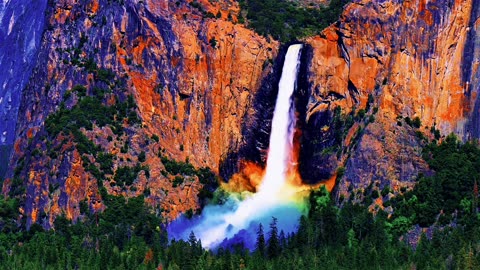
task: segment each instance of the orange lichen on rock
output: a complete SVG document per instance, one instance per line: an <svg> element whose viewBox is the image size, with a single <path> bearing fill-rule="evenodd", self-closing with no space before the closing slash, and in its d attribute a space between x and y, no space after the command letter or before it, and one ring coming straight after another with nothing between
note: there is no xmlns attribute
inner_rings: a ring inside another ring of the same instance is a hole
<svg viewBox="0 0 480 270"><path fill-rule="evenodd" d="M327 180L319 183L320 185L324 185L329 192L331 192L335 186L336 184L337 177L337 173L336 173L333 175Z"/></svg>
<svg viewBox="0 0 480 270"><path fill-rule="evenodd" d="M344 166L347 172L340 180L340 193L347 192L348 185L353 184L355 189L365 187L374 179L382 179L382 184L397 183L399 187L410 187L419 171L429 170L421 156L420 146L413 130L401 119L419 117L422 124L420 132L434 126L444 135L454 132L464 139L467 132L467 125L476 101L476 90L471 89L463 67L470 28L473 1L456 1L451 8L444 8L424 0L393 2L378 2L365 0L351 3L346 6L339 22L324 30L320 36L307 38L305 42L311 45L313 55L309 69L310 97L307 106L306 122L318 120L318 116L331 115L334 108L340 105L342 114L347 114L353 109L365 109L370 96L374 101L368 108L372 123L355 124L347 133L342 146L354 144L355 148L346 155L345 150L337 160L338 167ZM329 132L329 122L317 127L325 133ZM474 75L477 70L478 64L473 63L471 68ZM357 132L360 126L362 133Z"/></svg>
<svg viewBox="0 0 480 270"><path fill-rule="evenodd" d="M347 114L350 108L354 106L354 99L357 97L352 97L355 93L348 92L349 74L349 65L342 56L338 44L338 36L331 28L325 31L326 38L317 36L307 39L307 43L311 45L313 49L313 56L310 70L312 75L309 78L315 91L311 93L312 98L307 105L307 122L311 115L327 110L332 109L336 106L342 106ZM331 98L338 95L346 98L342 99L331 100Z"/></svg>
<svg viewBox="0 0 480 270"><path fill-rule="evenodd" d="M147 123L151 121L152 116L155 111L155 107L152 100L153 92L157 84L157 79L155 73L150 74L150 78L141 73L136 72L129 73L134 86L137 91L135 96L139 109L142 113L143 120Z"/></svg>
<svg viewBox="0 0 480 270"><path fill-rule="evenodd" d="M27 138L30 139L32 138L34 134L35 128L29 128L27 131Z"/></svg>
<svg viewBox="0 0 480 270"><path fill-rule="evenodd" d="M232 143L240 141L241 131L241 122L248 112L247 109L252 100L254 92L257 90L264 72L261 67L264 62L275 54L274 46L244 27L220 20L209 20L206 24L207 41L213 38L218 42L216 48L205 42L199 34L195 21L178 20L172 27L178 38L178 49L181 56L163 57L167 53L165 43L156 24L144 17L148 33L154 35L146 39L140 38L133 42L134 48L117 51L119 61L132 79L141 115L151 134L162 134L161 145L174 159L183 160L188 157L195 166L208 166L216 170L221 157ZM139 73L127 65L124 55L132 55L135 63L143 63L146 54L150 55L149 59L167 63L174 69L181 69L177 81L173 82L156 76L161 72L154 65ZM178 90L178 96L172 90L176 85ZM117 35L118 43L123 38ZM178 147L182 145L183 151Z"/></svg>
<svg viewBox="0 0 480 270"><path fill-rule="evenodd" d="M99 4L99 0L92 0L91 4L90 5L90 9L91 13L96 14L98 11L100 6Z"/></svg>

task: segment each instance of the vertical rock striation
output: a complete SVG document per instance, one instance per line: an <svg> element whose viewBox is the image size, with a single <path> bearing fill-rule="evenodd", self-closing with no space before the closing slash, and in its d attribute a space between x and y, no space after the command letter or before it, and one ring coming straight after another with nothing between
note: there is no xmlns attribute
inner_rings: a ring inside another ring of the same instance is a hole
<svg viewBox="0 0 480 270"><path fill-rule="evenodd" d="M37 55L44 27L45 16L44 12L47 4L47 0L41 0L32 2L24 1L5 1L0 2L0 110L0 179L5 173L7 164L15 137L15 129L17 116L23 89L26 85L33 69L36 63Z"/></svg>
<svg viewBox="0 0 480 270"><path fill-rule="evenodd" d="M243 120L256 111L251 105L262 79L271 69L271 60L275 57L278 45L261 37L237 23L238 5L235 1L198 1L194 5L192 1L134 0L118 1L96 0L87 1L59 0L49 2L46 18L47 23L34 71L23 93L16 131L15 149L4 186L4 194L9 192L16 175L26 187L24 214L30 223L41 219L44 224L53 224L52 214L64 213L73 220L79 216L78 203L86 198L91 209L102 209L101 199L95 177L83 169L85 163L77 153L69 148L62 149L57 157L48 157L46 152L52 144L59 146L61 141L48 142L44 123L48 116L58 110L62 102L70 109L77 101L64 98L68 90L79 84L87 86L87 94L92 95L98 89L114 89L109 103L115 104L115 95L120 102L130 95L134 97L141 122L139 126L128 126L125 136L115 136L109 128L96 127L91 131L82 130L84 134L104 151L118 156L113 165L114 171L123 166L134 166L139 152L146 151L146 161L141 164L149 165L149 176L138 175L130 189L126 190L113 185L110 178L104 185L110 193L137 196L148 190L147 201L162 208L168 217L174 217L180 212L200 207L197 194L201 186L194 177L177 188L171 185L172 179L160 173L164 170L159 154L177 160L187 160L196 167L208 166L216 172L227 151L236 149L242 141L241 129ZM131 145L127 153L118 153L118 149L124 143ZM72 140L59 137L55 140ZM114 141L108 142L109 135Z"/></svg>
<svg viewBox="0 0 480 270"><path fill-rule="evenodd" d="M347 6L339 22L325 30L321 36L309 38L307 42L313 47L313 57L310 69L310 98L307 108L305 138L314 140L304 140L303 149L317 149L303 155L307 170L321 166L323 173L302 172L307 180L316 181L334 176L338 167L346 167L345 174L341 179L339 189L345 193L349 185L357 188L364 188L375 182L381 187L389 185L396 189L403 185L411 185L417 174L428 169L421 158L422 141L418 136L420 131L430 137L432 127L445 135L454 132L464 138L478 138L478 115L476 111L478 83L478 49L476 45L478 38L478 1L455 1L451 0L379 1L356 0ZM347 117L350 113L355 121L340 133L342 147L339 151L334 145L339 142L335 140L335 110L337 106L342 108L341 113ZM421 127L417 129L405 123L417 117L421 120Z"/></svg>

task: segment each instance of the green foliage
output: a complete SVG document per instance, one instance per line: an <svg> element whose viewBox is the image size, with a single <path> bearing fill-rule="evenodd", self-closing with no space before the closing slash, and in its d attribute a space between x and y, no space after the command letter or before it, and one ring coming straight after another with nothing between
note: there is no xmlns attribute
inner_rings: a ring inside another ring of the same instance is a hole
<svg viewBox="0 0 480 270"><path fill-rule="evenodd" d="M410 126L412 126L412 122L411 118L407 116L406 118L405 116L405 122Z"/></svg>
<svg viewBox="0 0 480 270"><path fill-rule="evenodd" d="M440 144L433 143L424 148L424 158L435 173L427 176L420 175L417 184L412 191L401 190L403 194L389 200L395 212L390 218L381 209L374 216L366 204L356 204L351 201L344 201L341 208L335 205L336 200L324 187L312 191L308 199L309 208L308 215L301 217L297 232L289 236L278 230L275 217L266 232L260 224L257 234L256 245L256 251L251 253L244 249L241 244L225 249L220 247L215 253L202 249L201 242L192 232L188 240L173 241L167 245L167 238L161 220L145 205L143 197L129 198L108 195L104 186L99 189L107 209L102 213L90 213L87 201L80 202L80 212L85 216L74 225L64 217L58 217L55 223L55 231L45 231L38 225L34 225L26 232L19 217L19 200L0 198L0 269L153 269L160 265L165 269L428 269L478 269L480 260L480 220L478 214L478 188L476 183L480 176L480 149L477 143L461 143L451 134ZM166 176L173 176L178 183L188 177L197 176L202 184L209 185L217 181L214 173L207 168L197 169L187 162L177 162L161 156ZM402 237L416 224L422 226L439 225L430 237L423 235L415 249L408 245L407 238ZM117 183L131 184L141 170L149 170L137 164L134 168L121 167L114 173ZM90 150L101 170L109 166L112 156L96 150ZM372 184L365 191L366 195L386 197L391 191L387 185L381 192ZM226 196L219 189L214 200L220 204ZM13 178L12 189L24 185L20 178ZM82 161L88 163L88 157L84 155ZM444 226L451 221L455 226ZM187 213L193 216L193 209Z"/></svg>
<svg viewBox="0 0 480 270"><path fill-rule="evenodd" d="M18 214L16 200L5 200L0 197L0 226L1 230L0 236L0 269L153 269L159 265L161 255L165 249L167 241L165 232L159 228L162 221L145 206L143 197L130 198L127 202L123 197L106 195L104 199L107 208L104 212L93 215L87 215L84 221L73 224L62 215L55 220L55 231L45 231L37 224L32 225L29 232L20 230L15 223ZM89 208L84 202L81 206L81 211L85 213ZM5 219L9 219L8 226L2 226ZM13 231L5 231L10 227Z"/></svg>
<svg viewBox="0 0 480 270"><path fill-rule="evenodd" d="M442 144L431 143L424 150L424 158L435 172L434 176L426 176L420 175L418 182L414 189L394 199L392 203L397 210L395 215L400 216L411 217L414 223L417 223L424 227L432 225L440 217L442 222L448 222L453 218L453 214L458 215L462 217L468 214L464 211L461 205L462 200L467 199L473 200L475 180L480 178L480 150L478 144L471 142L463 144L453 135L449 135Z"/></svg>
<svg viewBox="0 0 480 270"><path fill-rule="evenodd" d="M101 148L93 143L81 130L81 127L91 131L94 124L100 127L109 126L117 135L123 131L123 123L125 118L128 118L130 124L133 125L139 123L139 119L136 112L136 105L132 96L128 96L125 102L117 101L115 105L111 106L105 106L102 101L106 90L98 88L94 88L93 92L94 96L87 96L87 89L81 85L77 85L70 91L75 93L81 99L69 111L62 102L58 111L48 116L45 122L45 127L48 133L54 138L61 133L65 135L72 135L77 149L82 156L83 165L96 179L101 181L105 178L105 174L113 174L113 155L101 152ZM99 168L94 164L89 161L91 160L84 155L92 155L101 167ZM57 154L53 151L49 153L51 158L56 158ZM122 147L121 152L128 152L128 144L126 150ZM120 182L123 186L125 179L121 178L123 181Z"/></svg>
<svg viewBox="0 0 480 270"><path fill-rule="evenodd" d="M4 176L7 170L8 166L8 162L5 161L9 160L10 151L12 150L12 146L8 145L0 145L0 179Z"/></svg>
<svg viewBox="0 0 480 270"><path fill-rule="evenodd" d="M357 116L359 119L363 119L364 118L366 113L365 109L360 109L357 114Z"/></svg>
<svg viewBox="0 0 480 270"><path fill-rule="evenodd" d="M82 214L87 214L89 212L89 208L88 203L86 200L81 200L83 201L80 201L79 205L81 215Z"/></svg>
<svg viewBox="0 0 480 270"><path fill-rule="evenodd" d="M415 128L420 128L421 126L421 121L419 117L418 116L414 118L412 122L412 126Z"/></svg>
<svg viewBox="0 0 480 270"><path fill-rule="evenodd" d="M76 93L78 97L82 97L86 96L86 94L87 90L85 86L81 85L75 85L71 90L71 92L75 92Z"/></svg>
<svg viewBox="0 0 480 270"><path fill-rule="evenodd" d="M210 18L211 19L215 18L215 15L211 12L210 11L206 13L205 16L206 18Z"/></svg>
<svg viewBox="0 0 480 270"><path fill-rule="evenodd" d="M9 197L13 197L14 198L19 196L25 194L25 187L24 182L21 177L15 176L14 176L11 183L9 193L8 192Z"/></svg>
<svg viewBox="0 0 480 270"><path fill-rule="evenodd" d="M181 176L177 175L176 177L175 175L174 181L173 179L172 185L174 188L179 186L179 185L183 184L184 180L185 179Z"/></svg>
<svg viewBox="0 0 480 270"><path fill-rule="evenodd" d="M105 173L109 174L113 174L113 169L112 171L113 163L113 154L107 153L101 153L97 156L96 160L100 165L100 169Z"/></svg>
<svg viewBox="0 0 480 270"><path fill-rule="evenodd" d="M337 106L334 110L334 114L332 122L332 126L334 134L335 142L334 149L336 149L340 147L343 143L343 141L347 134L349 130L354 124L354 119L353 110L351 114L342 114L341 106Z"/></svg>
<svg viewBox="0 0 480 270"><path fill-rule="evenodd" d="M342 167L338 167L337 170L337 178L340 179L344 175L346 170L345 167L341 166Z"/></svg>
<svg viewBox="0 0 480 270"><path fill-rule="evenodd" d="M37 148L36 148L32 150L31 155L31 156L36 157L41 155L41 150Z"/></svg>
<svg viewBox="0 0 480 270"><path fill-rule="evenodd" d="M85 67L86 71L91 73L96 72L98 69L97 65L93 58L88 58L81 66Z"/></svg>
<svg viewBox="0 0 480 270"><path fill-rule="evenodd" d="M18 218L19 212L18 213L19 203L17 199L15 199L5 200L4 196L0 194L0 232L3 233L11 233L16 231L16 219Z"/></svg>
<svg viewBox="0 0 480 270"><path fill-rule="evenodd" d="M173 175L181 174L184 175L191 176L195 175L195 168L189 163L181 162L173 160L171 160L166 157L162 156L161 160L167 172Z"/></svg>
<svg viewBox="0 0 480 270"><path fill-rule="evenodd" d="M138 161L141 162L145 162L146 158L146 155L144 151L141 151L139 155L138 156Z"/></svg>
<svg viewBox="0 0 480 270"><path fill-rule="evenodd" d="M439 130L434 127L436 126L432 126L430 130L430 131L434 136L435 140L439 140L441 137L440 131Z"/></svg>
<svg viewBox="0 0 480 270"><path fill-rule="evenodd" d="M260 223L257 231L256 250L257 254L258 254L261 256L265 256L266 246L265 238L263 229L263 225Z"/></svg>
<svg viewBox="0 0 480 270"><path fill-rule="evenodd" d="M137 177L140 171L145 171L145 172L149 170L148 167L138 164L134 167L119 167L116 171L114 177L115 182L117 186L124 187L125 185L129 186L132 185L134 181Z"/></svg>
<svg viewBox="0 0 480 270"><path fill-rule="evenodd" d="M52 136L57 136L61 131L67 134L83 127L91 131L93 122L100 127L106 126L108 125L114 127L111 129L116 130L118 125L122 123L125 116L130 116L130 112L136 115L135 104L129 101L117 104L109 107L102 104L102 100L98 99L98 97L85 96L70 110L66 109L62 104L57 112L48 116L45 122L45 126L47 130ZM85 88L82 86L77 86L71 91L75 91L82 94Z"/></svg>
<svg viewBox="0 0 480 270"><path fill-rule="evenodd" d="M313 8L307 8L300 6L293 1L283 0L241 0L240 3L242 10L246 11L249 24L257 33L266 36L270 35L274 38L283 42L295 40L299 38L318 34L329 25L337 20L343 9L343 6L349 1L343 0L332 0L327 7Z"/></svg>
<svg viewBox="0 0 480 270"><path fill-rule="evenodd" d="M215 174L210 168L206 167L201 168L197 169L191 164L187 162L175 161L168 158L159 154L161 156L161 160L165 168L164 176L172 175L177 176L181 176L182 180L180 182L180 178L174 178L173 186L175 187L182 183L183 183L183 176L197 176L200 182L203 186L198 195L201 203L204 204L209 200L211 200L214 196L214 192L218 186L218 180Z"/></svg>
<svg viewBox="0 0 480 270"><path fill-rule="evenodd" d="M104 82L108 84L112 82L115 77L115 73L111 70L102 68L103 69L99 69L96 74L96 79L100 81Z"/></svg>
<svg viewBox="0 0 480 270"><path fill-rule="evenodd" d="M391 221L386 223L386 227L390 234L395 238L397 238L406 233L412 226L412 221L408 218L403 216L399 216Z"/></svg>
<svg viewBox="0 0 480 270"><path fill-rule="evenodd" d="M390 193L391 191L391 190L389 186L385 186L382 190L381 192L381 196L384 197Z"/></svg>
<svg viewBox="0 0 480 270"><path fill-rule="evenodd" d="M271 222L270 225L270 230L267 248L267 254L270 259L275 258L279 256L281 251L281 248L278 236L277 222L277 218L273 217Z"/></svg>
<svg viewBox="0 0 480 270"><path fill-rule="evenodd" d="M0 249L1 269L153 269L161 265L163 269L383 269L478 269L480 252L474 248L480 241L479 219L470 226L447 227L435 231L430 239L423 235L415 250L410 247L400 238L413 224L410 218L403 216L387 219L386 214L381 211L375 216L363 205L346 202L341 209L337 207L328 191L324 188L313 190L309 198L310 208L308 215L301 217L298 232L287 236L282 232L278 232L276 218L272 219L267 233L260 224L257 231L256 251L251 253L244 249L241 244L226 249L220 248L215 253L204 250L193 231L187 240L173 241L167 245L166 234L161 225L162 221L145 206L143 197L128 198L107 195L104 189L100 190L107 209L102 213L86 215L86 220L73 224L61 215L55 222L55 231L44 231L38 226L32 226L30 232L19 232L16 223L18 203L0 198ZM4 220L10 221L10 231L4 232ZM419 200L411 196L407 201L414 206ZM85 213L88 208L84 202L81 212ZM470 204L465 199L461 205Z"/></svg>
<svg viewBox="0 0 480 270"><path fill-rule="evenodd" d="M216 39L213 37L209 40L209 43L212 48L216 48L217 47L217 43L218 43Z"/></svg>

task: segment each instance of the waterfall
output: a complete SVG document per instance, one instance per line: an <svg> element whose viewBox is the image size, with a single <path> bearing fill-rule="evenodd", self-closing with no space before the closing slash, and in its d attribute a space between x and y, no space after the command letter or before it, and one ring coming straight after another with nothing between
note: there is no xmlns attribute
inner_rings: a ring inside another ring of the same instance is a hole
<svg viewBox="0 0 480 270"><path fill-rule="evenodd" d="M222 243L235 243L230 239L237 239L245 243L247 247L254 248L257 227L259 223L268 224L272 216L278 217L278 227L287 233L295 231L298 219L304 210L302 206L297 205L291 194L284 192L287 185L286 177L292 162L293 135L295 123L294 110L292 96L296 86L297 75L300 64L300 54L302 47L301 43L289 46L286 56L279 85L279 90L274 112L266 170L261 184L256 193L252 194L246 198L241 199L232 194L224 205L209 205L205 207L201 215L190 220L182 217L169 224L168 232L171 238L178 238L187 239L192 230L201 241L203 246L207 248L214 248Z"/></svg>
<svg viewBox="0 0 480 270"><path fill-rule="evenodd" d="M266 173L260 188L260 192L277 192L285 182L286 174L290 164L293 145L293 138L295 123L294 110L292 100L292 95L296 87L297 75L300 64L300 52L302 48L301 44L290 45L286 55L281 77L279 84L279 90L272 122L272 128L270 138L267 162Z"/></svg>

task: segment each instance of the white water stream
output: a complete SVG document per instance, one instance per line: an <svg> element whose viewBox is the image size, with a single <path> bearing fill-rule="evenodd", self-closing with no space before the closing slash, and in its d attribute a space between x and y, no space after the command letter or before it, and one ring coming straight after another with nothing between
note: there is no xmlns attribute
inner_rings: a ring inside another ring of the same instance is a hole
<svg viewBox="0 0 480 270"><path fill-rule="evenodd" d="M285 183L286 174L290 164L293 145L293 139L295 123L295 118L292 100L292 95L295 89L296 85L298 71L300 64L300 52L302 48L301 44L290 45L286 55L281 78L279 84L279 90L272 122L272 128L270 137L268 157L267 162L266 173L259 190L260 192L266 192L274 195Z"/></svg>

